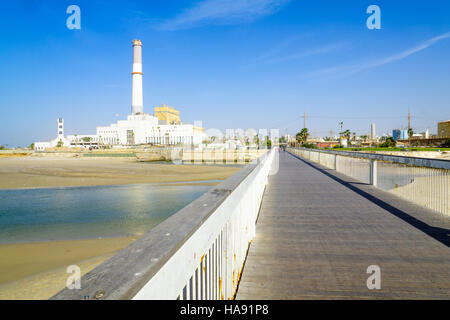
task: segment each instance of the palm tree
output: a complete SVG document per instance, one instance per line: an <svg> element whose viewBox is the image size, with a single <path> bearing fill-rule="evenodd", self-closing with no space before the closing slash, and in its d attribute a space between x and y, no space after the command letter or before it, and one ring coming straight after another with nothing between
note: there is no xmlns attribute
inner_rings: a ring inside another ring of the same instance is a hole
<svg viewBox="0 0 450 320"><path fill-rule="evenodd" d="M346 129L348 130L344 130L346 131L339 133L346 138L348 142L349 140L350 142L350 137L351 133L350 130Z"/></svg>
<svg viewBox="0 0 450 320"><path fill-rule="evenodd" d="M414 132L412 128L408 128L408 131L407 131L409 139L409 148L411 148L411 139L414 133Z"/></svg>
<svg viewBox="0 0 450 320"><path fill-rule="evenodd" d="M297 142L302 143L306 142L309 135L308 130L307 128L303 128L301 131L296 134L296 138Z"/></svg>
<svg viewBox="0 0 450 320"><path fill-rule="evenodd" d="M339 138L339 143L342 144L342 136L343 126L343 122L341 121L339 122L340 128L341 129L339 135L340 135Z"/></svg>

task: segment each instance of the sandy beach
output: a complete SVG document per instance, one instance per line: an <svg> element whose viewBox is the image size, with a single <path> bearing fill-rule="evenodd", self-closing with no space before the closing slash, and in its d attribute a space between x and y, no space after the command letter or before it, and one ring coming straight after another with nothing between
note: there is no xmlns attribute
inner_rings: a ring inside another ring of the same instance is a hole
<svg viewBox="0 0 450 320"><path fill-rule="evenodd" d="M193 185L197 181L201 181L196 185L214 185L218 182L205 180L224 180L241 169L237 167L203 165L179 165L143 162L139 162L134 159L124 158L80 158L36 157L5 157L0 159L0 189L18 189L108 185L123 184L156 183L164 184ZM0 245L0 299L48 299L66 286L66 280L69 275L66 271L67 266L75 264L81 267L82 274L86 273L138 238L139 235L132 237L58 241L6 244Z"/></svg>
<svg viewBox="0 0 450 320"><path fill-rule="evenodd" d="M136 236L126 238L112 238L45 242L12 244L0 245L0 300L11 299L48 299L65 287L68 274L65 269L72 264L80 266L82 274L85 274L110 257L116 252L122 249L138 238Z"/></svg>
<svg viewBox="0 0 450 320"><path fill-rule="evenodd" d="M240 167L204 165L179 165L144 162L139 162L134 159L122 158L113 159L89 158L78 158L80 159L49 157L16 157L12 158L0 158L0 189L13 189L59 187L82 186L89 186L144 183L183 182L210 180L223 180L240 170Z"/></svg>

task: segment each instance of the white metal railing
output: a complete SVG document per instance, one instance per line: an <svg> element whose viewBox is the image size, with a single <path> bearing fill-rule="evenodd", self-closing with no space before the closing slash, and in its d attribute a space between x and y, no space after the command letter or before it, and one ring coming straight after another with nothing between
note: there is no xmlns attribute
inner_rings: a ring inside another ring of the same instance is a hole
<svg viewBox="0 0 450 320"><path fill-rule="evenodd" d="M296 155L329 168L336 170L360 181L371 184L381 189L389 192L422 206L450 216L450 161L446 160L409 157L352 152L334 151L300 148L290 148L289 151Z"/></svg>
<svg viewBox="0 0 450 320"><path fill-rule="evenodd" d="M260 157L256 163L250 164L170 217L113 257L81 278L81 290L71 290L65 289L56 295L52 299L170 299L190 300L211 299L233 299L237 288L250 243L255 235L255 226L268 176L277 153L275 148Z"/></svg>
<svg viewBox="0 0 450 320"><path fill-rule="evenodd" d="M172 299L176 298L181 300L232 299L236 291L246 256L248 247L255 234L255 225L261 202L275 150L271 151L265 159L252 171L208 218L199 228L136 295L133 299Z"/></svg>

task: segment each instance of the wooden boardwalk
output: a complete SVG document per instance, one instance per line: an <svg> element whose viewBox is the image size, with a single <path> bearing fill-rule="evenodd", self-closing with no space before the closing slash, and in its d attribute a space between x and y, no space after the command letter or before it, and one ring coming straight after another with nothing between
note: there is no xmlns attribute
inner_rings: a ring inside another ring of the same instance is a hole
<svg viewBox="0 0 450 320"><path fill-rule="evenodd" d="M450 218L422 208L366 184L361 183L327 168L297 158L287 152L280 152L280 169L276 175L269 177L257 224L255 240L250 247L237 293L236 299L443 299L450 299ZM381 290L369 290L366 283L369 276L366 272L369 265L378 265L381 270Z"/></svg>

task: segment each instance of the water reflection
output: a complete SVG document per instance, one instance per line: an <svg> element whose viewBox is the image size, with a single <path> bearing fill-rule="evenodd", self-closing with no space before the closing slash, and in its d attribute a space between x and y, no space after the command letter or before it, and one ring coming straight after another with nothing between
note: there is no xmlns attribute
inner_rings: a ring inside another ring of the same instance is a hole
<svg viewBox="0 0 450 320"><path fill-rule="evenodd" d="M0 243L7 243L27 241L40 241L104 237L123 236L141 234L147 231L207 191L212 186L198 185L177 185L138 184L134 185L127 185L84 187L22 190L0 190Z"/></svg>

